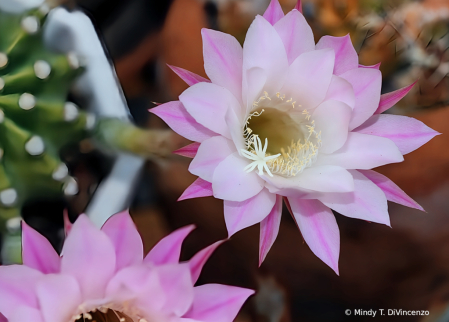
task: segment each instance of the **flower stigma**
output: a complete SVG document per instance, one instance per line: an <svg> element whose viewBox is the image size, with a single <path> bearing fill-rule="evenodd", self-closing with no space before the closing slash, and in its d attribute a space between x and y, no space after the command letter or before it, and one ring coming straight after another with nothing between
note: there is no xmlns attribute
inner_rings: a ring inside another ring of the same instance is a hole
<svg viewBox="0 0 449 322"><path fill-rule="evenodd" d="M293 98L288 99L279 92L272 96L265 92L252 106L252 111L247 118L243 130L243 134L246 149L241 149L241 154L246 158L254 161L244 168L249 173L257 167L261 176L264 170L271 176L275 174L287 177L293 177L301 173L306 168L312 165L316 160L321 143L321 132L317 132L315 123L308 111L297 109L302 105L297 105ZM266 146L261 145L263 139Z"/></svg>

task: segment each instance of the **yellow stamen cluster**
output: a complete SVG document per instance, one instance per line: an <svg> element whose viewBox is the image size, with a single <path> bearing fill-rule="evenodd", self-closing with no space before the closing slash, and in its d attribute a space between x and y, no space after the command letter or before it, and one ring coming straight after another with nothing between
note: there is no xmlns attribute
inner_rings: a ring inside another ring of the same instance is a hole
<svg viewBox="0 0 449 322"><path fill-rule="evenodd" d="M72 318L72 322L84 322L88 321L93 322L97 322L98 316L103 321L109 321L130 322L149 322L144 318L142 317L140 311L134 307L130 306L128 302L124 302L124 303L120 305L115 303L107 304L94 308L88 308L83 304L78 306L78 312Z"/></svg>

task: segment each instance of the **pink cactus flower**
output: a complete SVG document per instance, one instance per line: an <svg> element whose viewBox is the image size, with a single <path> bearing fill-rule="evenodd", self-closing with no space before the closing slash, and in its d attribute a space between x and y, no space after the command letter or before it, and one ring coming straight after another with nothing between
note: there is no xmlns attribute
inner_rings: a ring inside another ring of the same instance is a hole
<svg viewBox="0 0 449 322"><path fill-rule="evenodd" d="M178 230L161 240L144 258L142 241L128 213L124 212L110 218L101 229L97 229L85 215L81 215L74 224L65 241L61 258L45 238L23 222L23 265L0 266L0 313L11 322L84 322L89 321L132 322L232 322L248 297L253 294L252 290L217 284L210 284L194 287L204 263L221 242L216 243L199 252L189 262L179 263L182 242L194 227L190 226Z"/></svg>
<svg viewBox="0 0 449 322"><path fill-rule="evenodd" d="M193 158L188 171L199 177L184 193L179 200L210 195L224 200L224 214L229 235L260 222L260 264L278 235L283 198L287 203L304 239L312 251L338 274L339 230L332 209L346 216L390 226L386 200L423 210L420 206L387 178L369 169L387 164L403 161L403 155L416 149L439 134L411 117L380 114L395 104L410 91L413 85L381 96L382 76L378 66L359 66L358 56L348 36L342 37L323 36L315 45L312 31L300 11L300 4L285 16L278 1L272 0L264 15L256 17L247 33L243 48L234 37L217 31L202 29L204 66L210 81L178 67L171 67L190 87L180 95L179 100L161 105L149 110L162 118L175 132L195 142L176 153Z"/></svg>

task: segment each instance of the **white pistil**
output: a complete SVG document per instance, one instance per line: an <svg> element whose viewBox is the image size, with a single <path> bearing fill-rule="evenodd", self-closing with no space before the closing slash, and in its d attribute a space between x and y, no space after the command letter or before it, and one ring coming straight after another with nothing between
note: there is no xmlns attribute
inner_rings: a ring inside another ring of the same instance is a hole
<svg viewBox="0 0 449 322"><path fill-rule="evenodd" d="M281 155L280 153L275 155L270 156L266 156L266 152L268 145L268 140L269 139L265 138L265 144L264 148L260 139L256 134L253 137L252 143L254 147L254 151L252 152L242 149L241 150L242 155L247 158L254 161L244 168L247 172L251 172L257 167L259 171L259 175L263 175L263 170L265 169L269 176L273 176L267 165L267 161L272 160L277 158Z"/></svg>

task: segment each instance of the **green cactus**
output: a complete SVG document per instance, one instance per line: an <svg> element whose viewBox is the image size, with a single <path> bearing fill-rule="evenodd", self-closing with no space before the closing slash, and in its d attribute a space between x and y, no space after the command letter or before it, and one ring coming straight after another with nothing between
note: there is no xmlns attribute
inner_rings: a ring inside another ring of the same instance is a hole
<svg viewBox="0 0 449 322"><path fill-rule="evenodd" d="M154 155L161 156L171 151L164 142L170 141L166 132L150 131L139 129L130 123L116 119L106 119L96 122L94 116L80 109L73 103L67 101L69 90L74 81L83 71L77 57L72 54L64 55L51 52L44 45L42 27L45 22L48 10L37 9L21 14L11 14L0 11L0 231L4 231L6 220L20 215L20 210L26 200L44 197L59 197L64 193L70 195L77 193L77 185L75 180L69 176L67 168L59 156L61 148L69 144L78 142L86 138L95 138L97 142L107 148L140 154L146 157Z"/></svg>

